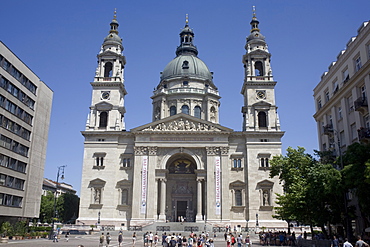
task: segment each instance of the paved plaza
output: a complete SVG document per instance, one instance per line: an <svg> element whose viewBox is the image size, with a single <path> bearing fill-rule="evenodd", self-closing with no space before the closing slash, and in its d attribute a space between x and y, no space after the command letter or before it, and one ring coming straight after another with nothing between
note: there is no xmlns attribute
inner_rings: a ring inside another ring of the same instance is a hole
<svg viewBox="0 0 370 247"><path fill-rule="evenodd" d="M9 244L0 244L0 246L23 247L41 247L64 246L77 247L82 245L85 247L99 247L99 233L92 235L71 235L68 242L65 240L64 236L60 236L59 242L53 243L52 240L45 239L13 240L9 240ZM132 247L132 232L124 232L124 238L122 246L125 247ZM224 240L223 233L219 233L214 242L214 247L226 247L226 243ZM117 247L118 243L117 238L118 232L109 233L112 235L112 240L109 246L112 247ZM144 247L142 236L143 232L137 232L138 239L136 242L135 247ZM251 236L253 243L257 243L257 236L253 234ZM188 232L181 232L181 236L182 235L188 236ZM160 247L163 246L159 244L156 246ZM157 234L161 237L162 233ZM104 242L104 247L107 245ZM245 233L243 236L245 237Z"/></svg>

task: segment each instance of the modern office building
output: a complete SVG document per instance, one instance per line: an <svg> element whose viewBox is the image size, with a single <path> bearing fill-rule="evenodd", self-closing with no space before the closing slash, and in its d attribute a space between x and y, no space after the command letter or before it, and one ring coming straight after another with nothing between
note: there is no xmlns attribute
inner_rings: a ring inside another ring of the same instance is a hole
<svg viewBox="0 0 370 247"><path fill-rule="evenodd" d="M19 59L5 44L0 41L0 221L24 218L38 218L39 214L45 162L53 93L51 89L35 75L30 68Z"/></svg>
<svg viewBox="0 0 370 247"><path fill-rule="evenodd" d="M241 103L243 130L236 131L221 125L219 117L220 95L214 80L214 76L203 61L198 57L198 49L195 45L194 34L186 19L185 27L180 32L180 43L176 50L176 57L167 64L161 74L160 81L153 91L152 100L152 122L127 130L125 124L126 109L124 103L126 93L124 75L126 60L123 54L122 40L118 34L118 23L115 16L110 24L111 28L98 55L98 64L92 85L92 100L85 129L82 133L85 139L79 217L79 221L89 224L109 225L124 229L128 226L163 225L166 221L173 222L183 221L222 226L229 225L237 227L271 227L286 226L285 222L273 219L276 193L282 193L282 188L277 178L269 178L269 161L273 156L281 154L281 139L284 134L281 130L275 102L275 85L270 64L270 54L264 36L260 33L259 22L254 14L251 23L251 30L245 46L246 53L241 57L245 75L241 85L241 93L244 99Z"/></svg>
<svg viewBox="0 0 370 247"><path fill-rule="evenodd" d="M355 142L368 142L370 138L369 99L366 95L370 95L370 27L369 22L363 22L357 31L357 36L350 39L347 44L345 50L340 51L335 62L331 63L327 71L322 75L321 80L314 90L314 97L316 105L316 112L314 115L317 125L319 145L320 150L333 150L335 155L339 155L339 152L345 151L347 146Z"/></svg>

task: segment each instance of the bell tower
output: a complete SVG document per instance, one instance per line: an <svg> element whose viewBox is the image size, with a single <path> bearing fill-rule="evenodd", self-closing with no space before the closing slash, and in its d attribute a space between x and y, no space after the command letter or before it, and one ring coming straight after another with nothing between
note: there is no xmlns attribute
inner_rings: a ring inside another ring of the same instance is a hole
<svg viewBox="0 0 370 247"><path fill-rule="evenodd" d="M108 35L104 40L99 53L97 56L98 60L98 64L96 70L94 80L91 84L93 89L92 94L92 101L89 114L86 125L86 130L115 130L120 131L125 130L124 115L126 111L124 105L124 98L127 93L124 84L124 69L126 62L125 56L122 53L123 49L122 40L118 34L118 28L119 24L116 18L116 12L115 10L113 19L110 25L110 30Z"/></svg>
<svg viewBox="0 0 370 247"><path fill-rule="evenodd" d="M244 106L242 107L243 121L242 131L280 131L280 125L277 113L277 107L275 104L275 93L274 89L277 82L273 80L272 70L270 63L271 54L269 52L267 43L265 41L265 37L260 33L259 22L256 16L255 8L253 5L253 16L250 23L251 27L250 35L246 39L246 46L245 44L246 53L243 57L242 63L244 64L245 76L241 93L244 97Z"/></svg>

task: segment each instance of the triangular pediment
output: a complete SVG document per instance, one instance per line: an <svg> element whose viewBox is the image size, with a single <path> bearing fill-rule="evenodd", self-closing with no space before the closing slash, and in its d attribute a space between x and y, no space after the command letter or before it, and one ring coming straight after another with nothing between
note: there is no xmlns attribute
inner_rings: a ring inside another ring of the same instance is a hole
<svg viewBox="0 0 370 247"><path fill-rule="evenodd" d="M265 106L270 107L271 105L271 104L267 102L262 100L263 101L256 102L258 103L253 104L254 107L267 107Z"/></svg>
<svg viewBox="0 0 370 247"><path fill-rule="evenodd" d="M232 129L204 120L188 115L189 114L180 113L145 125L135 128L130 131L135 132L193 132L229 132L233 131Z"/></svg>
<svg viewBox="0 0 370 247"><path fill-rule="evenodd" d="M95 105L96 109L100 111L108 111L112 109L113 107L113 105L107 102L103 101L104 102L99 102L99 103Z"/></svg>
<svg viewBox="0 0 370 247"><path fill-rule="evenodd" d="M107 182L99 178L97 178L92 180L91 180L89 184L89 188L94 187L104 187L106 183Z"/></svg>

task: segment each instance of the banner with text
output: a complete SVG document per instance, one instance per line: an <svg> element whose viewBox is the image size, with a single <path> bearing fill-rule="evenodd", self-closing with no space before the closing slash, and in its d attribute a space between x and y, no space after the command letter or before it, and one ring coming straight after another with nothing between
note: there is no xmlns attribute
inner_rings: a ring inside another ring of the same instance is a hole
<svg viewBox="0 0 370 247"><path fill-rule="evenodd" d="M216 215L220 215L221 213L221 172L220 161L220 157L215 157L215 193L216 205L215 209Z"/></svg>
<svg viewBox="0 0 370 247"><path fill-rule="evenodd" d="M142 183L141 200L141 214L145 214L146 212L147 191L147 187L148 161L148 156L144 156L142 162Z"/></svg>

